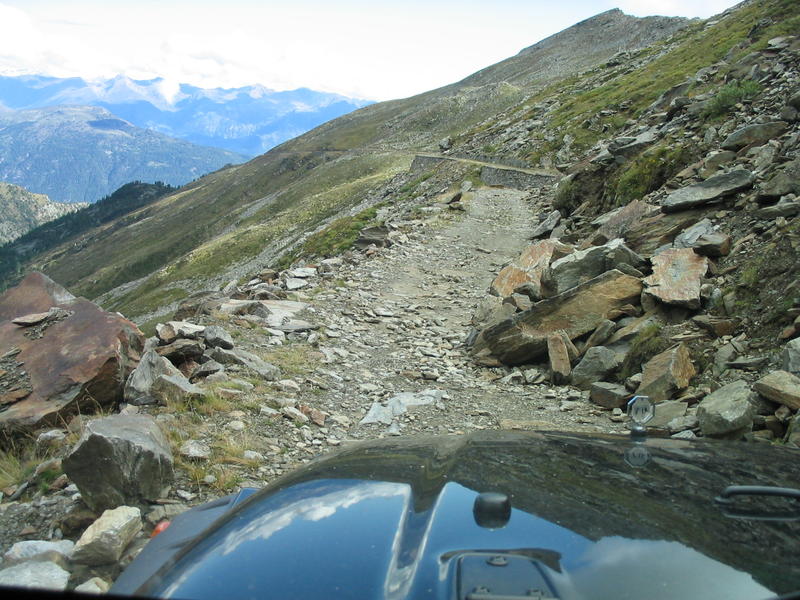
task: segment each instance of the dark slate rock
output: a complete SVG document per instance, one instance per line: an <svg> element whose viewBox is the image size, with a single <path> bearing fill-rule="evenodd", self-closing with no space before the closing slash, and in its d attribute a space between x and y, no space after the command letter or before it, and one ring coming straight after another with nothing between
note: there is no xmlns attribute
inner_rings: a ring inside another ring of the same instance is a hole
<svg viewBox="0 0 800 600"><path fill-rule="evenodd" d="M618 384L600 381L591 384L589 400L600 406L611 409L624 407L629 399L633 396L626 390L625 386Z"/></svg>
<svg viewBox="0 0 800 600"><path fill-rule="evenodd" d="M208 326L205 331L204 335L206 343L209 347L219 347L225 349L232 349L234 345L232 336L223 328L219 326Z"/></svg>
<svg viewBox="0 0 800 600"><path fill-rule="evenodd" d="M681 188L671 193L662 201L661 210L666 213L682 211L717 201L736 192L752 187L755 179L753 173L743 168L729 172L713 176L700 183Z"/></svg>
<svg viewBox="0 0 800 600"><path fill-rule="evenodd" d="M596 346L588 349L583 357L573 371L572 376L572 384L581 389L590 389L593 383L603 380L607 376L621 365L623 357L613 350L602 346Z"/></svg>
<svg viewBox="0 0 800 600"><path fill-rule="evenodd" d="M93 510L98 512L124 505L134 505L156 500L165 494L173 481L173 461L169 443L152 417L145 415L113 415L89 422L83 435L63 463L64 472L77 486L85 503Z"/></svg>
<svg viewBox="0 0 800 600"><path fill-rule="evenodd" d="M732 133L722 142L721 147L725 150L731 150L735 151L750 145L761 145L783 134L788 128L788 124L781 121L768 122L770 123L748 125Z"/></svg>

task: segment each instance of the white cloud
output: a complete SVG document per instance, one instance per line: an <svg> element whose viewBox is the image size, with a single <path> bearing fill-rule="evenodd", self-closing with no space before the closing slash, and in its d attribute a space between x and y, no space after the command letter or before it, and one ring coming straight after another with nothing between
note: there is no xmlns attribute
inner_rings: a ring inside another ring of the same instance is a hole
<svg viewBox="0 0 800 600"><path fill-rule="evenodd" d="M365 0L340 0L334 3L317 0L273 1L231 0L225 4L208 0L150 0L102 2L95 0L0 0L0 73L24 70L61 76L110 77L119 74L145 79L161 76L174 87L178 81L208 87L260 84L272 89L310 88L373 99L404 97L456 81L574 23L615 6L615 0L573 0L554 8L552 3L535 0L497 0L492 5L476 0L369 2ZM630 13L674 12L691 15L689 0L622 0L621 8ZM712 0L691 5L691 10L720 11L729 0Z"/></svg>

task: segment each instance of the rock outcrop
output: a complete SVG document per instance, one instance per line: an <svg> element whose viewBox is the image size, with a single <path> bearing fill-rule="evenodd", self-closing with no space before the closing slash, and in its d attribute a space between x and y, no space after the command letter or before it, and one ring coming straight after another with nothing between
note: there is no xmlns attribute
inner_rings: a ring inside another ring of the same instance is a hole
<svg viewBox="0 0 800 600"><path fill-rule="evenodd" d="M27 429L65 421L76 412L89 413L100 407L109 407L120 401L125 380L138 363L143 345L143 336L134 324L117 314L105 312L88 300L74 297L41 273L34 273L0 297L0 403L5 409L0 414L0 429Z"/></svg>
<svg viewBox="0 0 800 600"><path fill-rule="evenodd" d="M616 270L611 270L560 294L536 303L532 307L482 331L475 342L473 350L476 354L486 350L506 364L520 364L534 361L547 353L547 335L563 329L571 340L594 330L613 310L638 301L643 286L639 279Z"/></svg>

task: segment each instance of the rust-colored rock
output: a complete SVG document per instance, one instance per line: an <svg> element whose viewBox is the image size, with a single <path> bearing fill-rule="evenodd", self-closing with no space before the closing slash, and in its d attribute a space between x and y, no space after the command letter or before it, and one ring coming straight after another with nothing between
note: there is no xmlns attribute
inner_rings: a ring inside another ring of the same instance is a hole
<svg viewBox="0 0 800 600"><path fill-rule="evenodd" d="M531 283L536 290L540 288L542 274L551 261L567 255L572 251L571 247L561 243L557 240L548 239L540 241L526 248L518 258L511 264L503 268L491 284L491 292L502 298L509 296L522 284Z"/></svg>
<svg viewBox="0 0 800 600"><path fill-rule="evenodd" d="M688 348L682 343L657 355L644 365L642 382L636 391L637 395L647 395L655 402L661 402L669 399L677 392L687 388L691 379L696 373L689 354Z"/></svg>
<svg viewBox="0 0 800 600"><path fill-rule="evenodd" d="M669 249L651 258L653 266L653 274L644 279L646 286L645 293L664 303L691 309L698 309L701 304L700 289L702 281L708 270L708 259L697 254L691 248Z"/></svg>
<svg viewBox="0 0 800 600"><path fill-rule="evenodd" d="M561 294L536 303L533 307L485 329L477 337L472 350L477 354L487 348L498 360L510 365L531 362L542 357L547 351L547 339L550 334L562 329L572 340L595 329L611 310L638 301L642 288L641 280L614 269Z"/></svg>
<svg viewBox="0 0 800 600"><path fill-rule="evenodd" d="M7 408L0 413L0 429L8 430L27 429L57 423L78 412L90 412L121 399L124 382L137 363L143 344L143 335L133 323L116 314L106 312L87 300L73 296L63 288L42 274L34 273L24 279L19 285L0 296L0 357L6 357L3 367L7 372L2 381L13 381L15 373L20 376L13 385L28 392L24 396L6 404ZM25 327L14 324L13 320L26 315L49 312L54 316ZM22 395L13 389L0 389L0 396Z"/></svg>
<svg viewBox="0 0 800 600"><path fill-rule="evenodd" d="M571 371L571 364L568 350L564 340L563 332L556 332L547 336L547 350L549 358L551 370L551 379L554 384L562 384L568 381Z"/></svg>

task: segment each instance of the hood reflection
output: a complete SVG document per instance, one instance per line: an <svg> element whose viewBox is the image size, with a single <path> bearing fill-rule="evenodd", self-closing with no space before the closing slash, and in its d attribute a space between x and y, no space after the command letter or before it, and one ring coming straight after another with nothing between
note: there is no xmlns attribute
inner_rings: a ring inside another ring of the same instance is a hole
<svg viewBox="0 0 800 600"><path fill-rule="evenodd" d="M277 532L290 526L297 520L302 520L316 522L332 516L340 509L344 509L367 500L400 496L408 498L411 492L410 487L405 484L381 482L360 482L345 489L338 489L318 496L302 499L257 517L246 525L229 533L223 541L221 551L223 556L237 551L240 545L249 542L266 541Z"/></svg>
<svg viewBox="0 0 800 600"><path fill-rule="evenodd" d="M573 584L581 597L599 600L638 600L645 597L651 600L673 600L677 598L724 598L728 600L749 600L771 596L771 591L754 581L750 575L719 562L677 542L626 539L621 537L605 537L593 544L580 558L586 564L572 571Z"/></svg>

